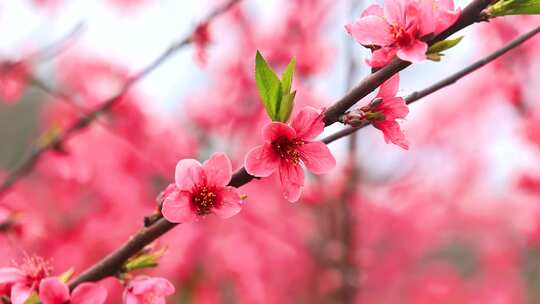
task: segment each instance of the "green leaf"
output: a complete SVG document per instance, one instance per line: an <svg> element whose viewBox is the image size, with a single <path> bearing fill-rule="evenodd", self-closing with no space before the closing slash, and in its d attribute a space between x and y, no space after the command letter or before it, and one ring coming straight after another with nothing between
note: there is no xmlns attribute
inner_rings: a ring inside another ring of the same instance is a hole
<svg viewBox="0 0 540 304"><path fill-rule="evenodd" d="M266 110L269 116L273 121L277 121L277 114L279 110L279 105L282 96L281 85L281 81L265 60L258 50L257 52L256 59L256 82L259 94L262 100Z"/></svg>
<svg viewBox="0 0 540 304"><path fill-rule="evenodd" d="M287 122L290 117L291 114L294 106L294 101L296 93L296 91L291 92L293 93L289 93L283 96L280 108L278 114L278 121L285 122Z"/></svg>
<svg viewBox="0 0 540 304"><path fill-rule="evenodd" d="M284 96L290 93L292 84L293 77L296 65L296 59L294 58L293 57L283 73L281 83L282 92L283 96Z"/></svg>
<svg viewBox="0 0 540 304"><path fill-rule="evenodd" d="M427 54L438 54L455 46L463 39L463 36L453 39L449 39L437 42L432 45L428 50Z"/></svg>
<svg viewBox="0 0 540 304"><path fill-rule="evenodd" d="M488 7L488 11L489 15L493 17L509 15L527 15L540 14L540 0L501 0Z"/></svg>

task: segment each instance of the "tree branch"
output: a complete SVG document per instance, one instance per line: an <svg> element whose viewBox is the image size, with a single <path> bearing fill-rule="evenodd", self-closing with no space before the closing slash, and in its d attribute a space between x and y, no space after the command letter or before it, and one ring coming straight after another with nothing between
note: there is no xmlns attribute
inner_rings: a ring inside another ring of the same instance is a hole
<svg viewBox="0 0 540 304"><path fill-rule="evenodd" d="M411 104L422 98L431 94L439 90L455 83L462 78L481 68L519 46L540 32L540 26L539 26L512 41L502 48L481 59L461 70L423 90L414 92L405 98L406 104ZM322 141L328 144L339 139L349 135L371 124L372 123L367 122L357 127L349 127L339 131L324 138Z"/></svg>
<svg viewBox="0 0 540 304"><path fill-rule="evenodd" d="M181 49L189 45L193 42L192 37L195 30L187 36L172 45L158 57L147 66L137 73L129 78L117 94L105 101L97 108L80 118L64 131L45 144L40 144L39 141L34 143L23 159L9 174L5 179L0 186L0 197L15 183L30 172L43 154L48 151L60 146L80 131L84 129L94 122L101 115L107 112L117 103L121 100L124 96L135 84L146 76L174 54ZM224 5L218 8L200 23L202 24L212 22L218 16L227 11L241 0L230 0Z"/></svg>
<svg viewBox="0 0 540 304"><path fill-rule="evenodd" d="M330 125L338 121L339 116L345 113L351 107L378 87L385 81L397 73L411 65L411 63L395 58L391 63L373 73L368 76L359 84L326 111L324 121L326 126ZM485 18L481 12L494 0L475 0L463 10L461 16L451 27L428 42L431 45L436 42L441 41L447 38L451 35L468 26L476 22L483 21Z"/></svg>

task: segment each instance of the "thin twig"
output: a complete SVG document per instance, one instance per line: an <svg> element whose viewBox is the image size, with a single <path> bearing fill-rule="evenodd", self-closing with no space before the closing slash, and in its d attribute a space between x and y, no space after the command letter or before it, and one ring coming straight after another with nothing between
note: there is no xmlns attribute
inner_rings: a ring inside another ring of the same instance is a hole
<svg viewBox="0 0 540 304"><path fill-rule="evenodd" d="M405 100L407 104L411 104L439 90L455 83L462 78L481 68L519 46L540 32L540 26L539 26L512 41L502 48L481 59L461 70L423 90L414 92L407 96ZM322 141L328 144L339 139L347 136L369 125L370 125L369 121L357 127L349 127L339 131L324 138Z"/></svg>
<svg viewBox="0 0 540 304"><path fill-rule="evenodd" d="M9 174L0 186L0 197L16 182L30 172L43 154L48 151L57 147L61 147L64 143L77 133L90 125L101 115L107 112L117 103L121 100L128 91L134 85L172 56L176 52L193 42L192 38L194 31L186 37L172 45L158 57L147 66L137 73L129 78L117 94L105 101L97 108L80 118L64 131L45 144L38 142L34 143L23 159ZM218 16L227 11L241 0L230 0L224 5L218 8L214 11L200 23L208 23Z"/></svg>

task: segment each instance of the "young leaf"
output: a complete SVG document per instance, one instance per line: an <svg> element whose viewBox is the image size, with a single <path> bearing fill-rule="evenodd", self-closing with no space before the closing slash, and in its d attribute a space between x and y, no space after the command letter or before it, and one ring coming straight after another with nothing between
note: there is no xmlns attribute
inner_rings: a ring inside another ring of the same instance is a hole
<svg viewBox="0 0 540 304"><path fill-rule="evenodd" d="M277 121L277 114L282 95L281 82L278 77L271 68L261 55L259 51L257 51L256 58L256 80L257 88L266 110L269 116L273 121Z"/></svg>
<svg viewBox="0 0 540 304"><path fill-rule="evenodd" d="M427 54L438 54L455 46L463 39L463 36L453 39L449 39L437 42L431 46L428 50Z"/></svg>
<svg viewBox="0 0 540 304"><path fill-rule="evenodd" d="M280 108L278 114L278 121L285 122L287 122L290 117L291 114L294 106L294 101L296 93L296 91L291 92L293 93L289 93L283 96Z"/></svg>
<svg viewBox="0 0 540 304"><path fill-rule="evenodd" d="M292 84L293 76L295 69L296 63L296 59L294 58L293 57L283 73L281 83L282 92L283 96L284 96L290 93Z"/></svg>
<svg viewBox="0 0 540 304"><path fill-rule="evenodd" d="M498 16L513 15L527 15L540 14L540 0L500 0L495 3L488 8L489 15L494 17Z"/></svg>

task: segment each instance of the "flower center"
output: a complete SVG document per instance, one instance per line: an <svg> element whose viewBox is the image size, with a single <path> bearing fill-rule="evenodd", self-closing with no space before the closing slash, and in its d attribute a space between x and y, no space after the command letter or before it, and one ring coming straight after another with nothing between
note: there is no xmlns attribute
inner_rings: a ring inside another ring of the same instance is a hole
<svg viewBox="0 0 540 304"><path fill-rule="evenodd" d="M297 139L291 140L282 137L272 143L272 146L274 150L279 156L283 160L292 162L296 164L300 163L300 157L301 155L297 147L302 146L305 142Z"/></svg>
<svg viewBox="0 0 540 304"><path fill-rule="evenodd" d="M392 24L392 28L391 31L394 38L398 46L405 46L410 44L412 40L412 38L410 34L401 26L397 24Z"/></svg>
<svg viewBox="0 0 540 304"><path fill-rule="evenodd" d="M198 189L192 200L193 206L195 210L198 215L206 215L210 213L212 209L215 205L216 199L216 194L205 186Z"/></svg>

